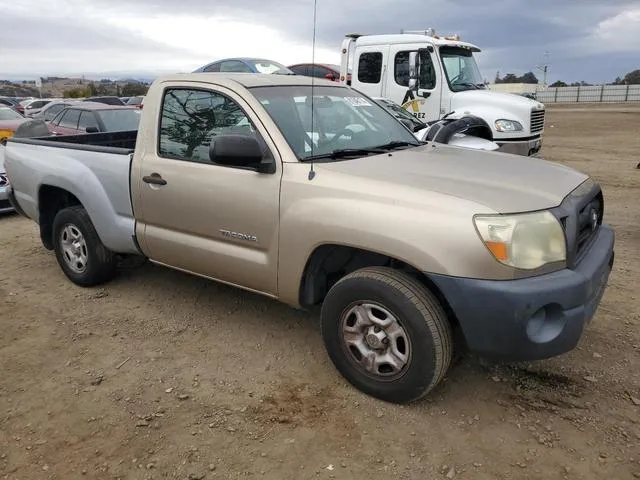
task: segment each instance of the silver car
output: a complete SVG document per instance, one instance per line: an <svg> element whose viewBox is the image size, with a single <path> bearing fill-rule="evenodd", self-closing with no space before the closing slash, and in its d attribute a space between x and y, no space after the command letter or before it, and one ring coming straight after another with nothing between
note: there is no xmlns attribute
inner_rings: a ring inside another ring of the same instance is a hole
<svg viewBox="0 0 640 480"><path fill-rule="evenodd" d="M5 169L4 164L4 153L5 149L4 145L0 145L0 214L4 214L10 212L14 210L10 203L8 199L8 180Z"/></svg>

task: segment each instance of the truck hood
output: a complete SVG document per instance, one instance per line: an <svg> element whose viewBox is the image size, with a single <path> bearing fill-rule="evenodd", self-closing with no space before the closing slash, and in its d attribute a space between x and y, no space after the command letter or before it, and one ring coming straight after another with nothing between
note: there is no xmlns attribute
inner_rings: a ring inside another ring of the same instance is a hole
<svg viewBox="0 0 640 480"><path fill-rule="evenodd" d="M470 90L456 93L451 96L450 111L475 115L484 119L490 126L496 137L508 138L514 134L500 133L495 130L494 123L499 119L516 120L522 124L524 131L516 132L514 136L528 136L530 127L530 116L532 110L544 109L544 105L538 102L519 95L485 90Z"/></svg>
<svg viewBox="0 0 640 480"><path fill-rule="evenodd" d="M317 165L316 169L352 177L340 180L355 187L362 179L379 183L375 190L380 196L402 203L403 190L413 197L416 189L440 193L480 204L499 213L514 213L546 209L558 206L567 195L587 179L587 175L566 166L535 158L496 152L483 151L430 143L419 147L396 151L389 155L385 154L327 163Z"/></svg>

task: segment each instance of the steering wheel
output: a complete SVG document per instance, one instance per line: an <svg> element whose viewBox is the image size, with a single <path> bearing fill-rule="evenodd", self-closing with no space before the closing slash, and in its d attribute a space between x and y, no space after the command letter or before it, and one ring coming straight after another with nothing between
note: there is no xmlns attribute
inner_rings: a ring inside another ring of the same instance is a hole
<svg viewBox="0 0 640 480"><path fill-rule="evenodd" d="M355 132L347 126L348 127L345 127L337 133L329 140L324 144L324 148L332 146L336 141L342 137L348 136L350 137L357 132Z"/></svg>

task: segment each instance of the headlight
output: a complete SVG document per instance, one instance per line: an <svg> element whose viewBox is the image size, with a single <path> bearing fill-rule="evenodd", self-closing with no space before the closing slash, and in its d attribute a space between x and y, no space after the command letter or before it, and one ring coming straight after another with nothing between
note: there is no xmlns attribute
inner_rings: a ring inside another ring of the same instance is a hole
<svg viewBox="0 0 640 480"><path fill-rule="evenodd" d="M496 130L500 132L509 132L522 131L523 129L522 125L518 122L514 120L498 119L500 120L496 120L495 125Z"/></svg>
<svg viewBox="0 0 640 480"><path fill-rule="evenodd" d="M564 232L558 220L548 211L539 212L504 216L500 215L480 215L474 217L474 223L481 238L488 249L497 260L504 264L520 269L535 269L549 263L566 261L566 244Z"/></svg>

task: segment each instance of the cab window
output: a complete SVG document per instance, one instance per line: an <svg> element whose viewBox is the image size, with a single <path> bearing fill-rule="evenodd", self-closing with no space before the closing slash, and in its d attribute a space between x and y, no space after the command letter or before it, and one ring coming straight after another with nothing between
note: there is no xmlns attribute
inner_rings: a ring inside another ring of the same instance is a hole
<svg viewBox="0 0 640 480"><path fill-rule="evenodd" d="M176 88L166 90L163 98L158 151L159 155L165 157L202 163L210 163L209 154L209 144L215 135L235 133L254 135L260 140L255 127L238 104L228 97L219 93L204 90Z"/></svg>
<svg viewBox="0 0 640 480"><path fill-rule="evenodd" d="M383 56L381 52L365 52L360 55L358 62L358 81L362 83L376 84L380 82L381 76Z"/></svg>

